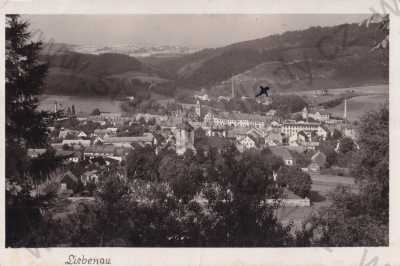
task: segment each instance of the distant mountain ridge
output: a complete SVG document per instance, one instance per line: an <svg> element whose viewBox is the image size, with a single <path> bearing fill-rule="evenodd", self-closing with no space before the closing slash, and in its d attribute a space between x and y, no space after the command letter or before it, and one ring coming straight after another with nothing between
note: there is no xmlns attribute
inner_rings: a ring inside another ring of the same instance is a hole
<svg viewBox="0 0 400 266"><path fill-rule="evenodd" d="M107 95L108 90L117 91L121 94L134 94L136 90L148 90L149 84L154 83L153 89L170 96L180 90L198 90L204 87L210 94L221 95L230 94L230 86L232 76L237 87L242 89L242 95L251 95L258 84L269 84L275 91L304 90L370 85L388 83L388 59L385 54L379 51L371 52L370 50L383 35L375 25L367 27L356 24L345 24L331 27L313 27L306 30L286 32L213 49L204 49L193 53L167 54L163 56L154 55L138 58L119 53L84 54L73 52L69 46L63 54L57 53L44 55L45 59L50 62L50 73L45 86L46 93L81 94Z"/></svg>
<svg viewBox="0 0 400 266"><path fill-rule="evenodd" d="M200 49L186 46L172 45L155 45L125 44L103 45L78 45L58 43L52 44L46 43L45 46L53 45L52 49L54 52L58 48L64 48L66 52L74 52L79 53L96 55L107 54L120 54L127 55L133 57L163 56L177 56L192 53L197 51Z"/></svg>

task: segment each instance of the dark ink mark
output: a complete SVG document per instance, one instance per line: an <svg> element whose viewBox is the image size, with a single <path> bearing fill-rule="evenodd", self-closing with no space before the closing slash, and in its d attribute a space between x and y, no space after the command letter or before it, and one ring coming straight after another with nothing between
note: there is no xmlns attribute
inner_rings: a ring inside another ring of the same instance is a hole
<svg viewBox="0 0 400 266"><path fill-rule="evenodd" d="M257 97L258 97L264 94L265 94L267 98L269 96L268 92L270 89L267 85L267 87L260 86L260 90L261 89L259 93L256 95L254 96Z"/></svg>

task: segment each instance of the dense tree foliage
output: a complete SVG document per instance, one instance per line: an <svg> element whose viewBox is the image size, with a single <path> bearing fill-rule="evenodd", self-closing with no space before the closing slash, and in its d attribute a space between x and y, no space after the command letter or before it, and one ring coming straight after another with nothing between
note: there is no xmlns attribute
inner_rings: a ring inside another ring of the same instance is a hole
<svg viewBox="0 0 400 266"><path fill-rule="evenodd" d="M325 154L326 156L326 164L325 166L329 168L330 167L337 164L338 156L335 150L335 149L337 145L337 141L335 140L326 140L328 141L321 142L319 148L319 150Z"/></svg>
<svg viewBox="0 0 400 266"><path fill-rule="evenodd" d="M283 185L301 197L308 197L310 196L311 186L312 183L310 175L308 173L304 172L300 169L295 167L282 167L278 172L278 178L277 176L278 182L278 183Z"/></svg>
<svg viewBox="0 0 400 266"><path fill-rule="evenodd" d="M311 162L311 158L313 154L311 151L298 152L296 151L290 151L293 157L294 157L294 161L296 162L296 165L303 168L308 167Z"/></svg>
<svg viewBox="0 0 400 266"><path fill-rule="evenodd" d="M37 96L41 91L43 84L43 80L47 72L47 65L40 62L38 56L42 43L30 41L31 34L28 30L29 23L21 20L18 15L6 15L6 22L6 182L6 246L23 246L33 244L39 235L37 229L43 221L41 210L49 203L52 197L53 193L40 193L37 184L47 175L50 170L55 168L57 163L51 159L55 153L47 153L32 162L28 157L26 152L28 148L44 147L47 143L48 135L47 129L48 123L58 115L37 110L38 104Z"/></svg>
<svg viewBox="0 0 400 266"><path fill-rule="evenodd" d="M47 127L47 121L53 117L49 113L37 110L38 102L37 96L40 92L43 85L43 79L47 72L47 65L42 63L38 59L38 54L42 44L39 42L30 42L30 34L27 30L29 24L20 20L18 16L11 15L6 17L6 119L6 166L8 178L20 176L23 174L24 168L19 166L18 159L22 159L23 150L28 148L37 147L45 144L48 136Z"/></svg>
<svg viewBox="0 0 400 266"><path fill-rule="evenodd" d="M96 108L92 110L91 115L96 116L100 115L101 113L102 112L98 109L100 108Z"/></svg>
<svg viewBox="0 0 400 266"><path fill-rule="evenodd" d="M306 245L347 246L371 246L388 245L389 198L389 113L387 107L382 107L380 110L368 113L362 118L359 127L360 136L358 142L360 149L355 152L347 152L347 154L352 154L354 161L352 170L357 182L357 187L356 191L350 189L345 187L339 187L332 193L330 197L333 204L320 213L320 215L311 220L312 226L310 231L313 233L307 237ZM317 230L319 232L316 237Z"/></svg>
<svg viewBox="0 0 400 266"><path fill-rule="evenodd" d="M289 114L301 111L305 106L306 108L307 104L305 100L301 97L297 95L276 95L272 97L273 101L271 105L269 107L276 110L281 114Z"/></svg>
<svg viewBox="0 0 400 266"><path fill-rule="evenodd" d="M387 107L384 107L378 111L369 113L361 119L359 143L360 148L353 172L359 182L365 208L370 210L371 214L386 223L389 218L389 111Z"/></svg>
<svg viewBox="0 0 400 266"><path fill-rule="evenodd" d="M127 175L128 179L138 179L150 181L155 181L159 179L159 175L157 167L160 158L156 155L153 147L149 146L142 147L138 145L136 148L129 153L126 159L127 169Z"/></svg>

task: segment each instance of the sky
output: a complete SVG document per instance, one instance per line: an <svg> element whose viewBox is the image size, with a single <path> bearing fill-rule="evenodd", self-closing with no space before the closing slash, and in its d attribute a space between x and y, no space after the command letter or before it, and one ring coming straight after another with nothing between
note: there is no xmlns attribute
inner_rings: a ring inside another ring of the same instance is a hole
<svg viewBox="0 0 400 266"><path fill-rule="evenodd" d="M369 14L290 14L258 15L254 14L244 15L235 14L213 15L171 15L166 15L25 15L24 17L30 21L32 30L41 30L44 41L52 39L56 42L81 45L94 45L101 46L122 44L157 45L176 45L197 48L211 48L223 46L233 43L265 37L269 35L289 31L306 29L313 26L331 26L346 23L358 23L367 18Z"/></svg>

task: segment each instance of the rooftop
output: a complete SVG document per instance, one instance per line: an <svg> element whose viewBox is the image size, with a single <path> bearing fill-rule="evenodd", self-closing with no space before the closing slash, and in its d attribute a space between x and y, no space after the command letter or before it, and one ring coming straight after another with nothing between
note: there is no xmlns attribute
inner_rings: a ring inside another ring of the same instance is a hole
<svg viewBox="0 0 400 266"><path fill-rule="evenodd" d="M291 154L288 149L284 148L285 147L275 146L268 147L275 156L282 158L284 160L293 160L293 158Z"/></svg>
<svg viewBox="0 0 400 266"><path fill-rule="evenodd" d="M45 153L46 151L46 149L28 149L27 154L30 157L36 157Z"/></svg>
<svg viewBox="0 0 400 266"><path fill-rule="evenodd" d="M317 126L321 125L321 123L315 122L303 122L305 121L294 122L288 121L283 123L284 126L287 125L304 126Z"/></svg>
<svg viewBox="0 0 400 266"><path fill-rule="evenodd" d="M154 137L153 134L149 133L144 133L144 135L142 136L121 137L110 137L104 138L104 142L111 143L136 142L149 142L153 141Z"/></svg>

